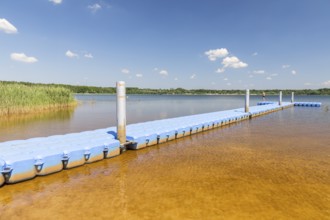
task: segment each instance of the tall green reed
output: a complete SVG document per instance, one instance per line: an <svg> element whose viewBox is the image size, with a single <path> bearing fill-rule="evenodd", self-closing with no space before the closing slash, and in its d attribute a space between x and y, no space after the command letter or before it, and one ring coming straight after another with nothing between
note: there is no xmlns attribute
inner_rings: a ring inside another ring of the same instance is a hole
<svg viewBox="0 0 330 220"><path fill-rule="evenodd" d="M26 85L15 83L7 84L0 82L0 115L4 115L19 114L42 111L50 109L67 107L75 104L75 100L70 90L65 88L59 87L50 86L30 85Z"/></svg>

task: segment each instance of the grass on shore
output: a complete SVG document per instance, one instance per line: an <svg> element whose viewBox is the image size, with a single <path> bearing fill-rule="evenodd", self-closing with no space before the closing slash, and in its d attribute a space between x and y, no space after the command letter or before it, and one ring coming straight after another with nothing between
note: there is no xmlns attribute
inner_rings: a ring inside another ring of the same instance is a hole
<svg viewBox="0 0 330 220"><path fill-rule="evenodd" d="M21 84L17 83L7 84L0 82L0 116L6 116L14 114L21 114L41 112L43 111L68 107L76 104L76 102L71 91L68 89L61 87L44 86L26 85Z"/></svg>

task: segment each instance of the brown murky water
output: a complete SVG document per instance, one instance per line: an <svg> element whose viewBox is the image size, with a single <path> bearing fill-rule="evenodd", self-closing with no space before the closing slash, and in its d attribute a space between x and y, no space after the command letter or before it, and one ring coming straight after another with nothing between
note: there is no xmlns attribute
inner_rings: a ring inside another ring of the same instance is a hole
<svg viewBox="0 0 330 220"><path fill-rule="evenodd" d="M6 185L0 188L0 219L330 219L330 112L323 108L292 108L202 133L156 146L136 151L128 151L118 157L91 164L13 185Z"/></svg>

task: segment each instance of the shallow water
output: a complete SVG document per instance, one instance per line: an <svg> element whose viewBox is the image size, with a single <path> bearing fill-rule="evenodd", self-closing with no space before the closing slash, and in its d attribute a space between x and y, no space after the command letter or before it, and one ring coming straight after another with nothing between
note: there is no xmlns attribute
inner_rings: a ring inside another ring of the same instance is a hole
<svg viewBox="0 0 330 220"><path fill-rule="evenodd" d="M70 109L34 115L25 115L18 117L4 118L0 118L0 142L3 141L25 139L36 137L70 133L115 126L116 122L116 95L77 95L76 97L80 103L75 110ZM216 96L193 96L171 95L129 95L127 101L127 123L129 124L138 122L182 116L224 110L236 108L244 106L244 96L226 96L222 95ZM255 97L251 96L251 105L255 105L257 101L260 101L260 97Z"/></svg>
<svg viewBox="0 0 330 220"><path fill-rule="evenodd" d="M300 108L296 107L216 129L159 145L136 151L128 151L117 157L44 177L38 177L33 180L0 188L0 219L42 219L46 218L55 219L186 219L330 219L330 111L325 108ZM324 99L324 105L328 105L328 99Z"/></svg>

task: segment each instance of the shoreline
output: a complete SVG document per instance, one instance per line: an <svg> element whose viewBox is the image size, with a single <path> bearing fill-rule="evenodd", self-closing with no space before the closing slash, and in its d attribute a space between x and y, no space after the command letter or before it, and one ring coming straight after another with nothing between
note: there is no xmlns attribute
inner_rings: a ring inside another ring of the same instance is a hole
<svg viewBox="0 0 330 220"><path fill-rule="evenodd" d="M204 88L200 89L169 88L170 89L160 88L156 89L148 88L126 87L126 94L139 94L162 95L166 94L181 95L241 95L245 94L245 89L230 89L232 90L224 89L208 89ZM79 85L57 84L36 83L26 82L4 81L0 81L0 84L7 85L11 85L16 84L20 85L41 87L64 88L70 90L74 94L115 94L116 92L115 87L105 87L95 86ZM293 92L297 95L330 95L330 88L306 89L250 89L250 94L262 95L263 91L268 95L275 95L279 93L279 91L283 91L283 95L290 94Z"/></svg>

